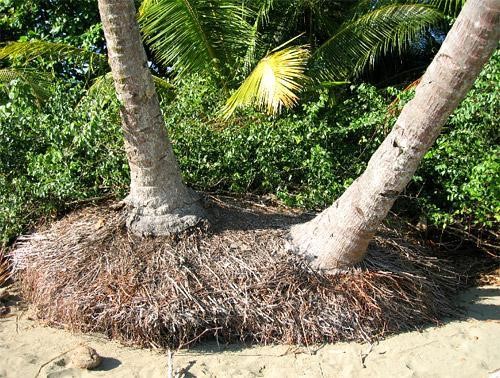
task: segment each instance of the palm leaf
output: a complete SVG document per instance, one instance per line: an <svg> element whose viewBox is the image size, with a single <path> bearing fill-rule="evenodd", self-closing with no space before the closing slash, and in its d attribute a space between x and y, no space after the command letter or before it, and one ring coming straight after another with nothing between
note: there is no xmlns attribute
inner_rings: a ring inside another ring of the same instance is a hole
<svg viewBox="0 0 500 378"><path fill-rule="evenodd" d="M252 18L253 12L240 1L236 0L147 0L142 3L139 13L139 20L145 40L150 46L159 62L166 66L172 66L178 76L188 73L199 72L208 68L220 72L223 65L234 62L238 49L245 51L247 45L251 38L251 26L247 20Z"/></svg>
<svg viewBox="0 0 500 378"><path fill-rule="evenodd" d="M25 64L40 57L49 58L56 61L66 59L72 59L76 61L84 62L88 64L90 69L94 67L101 67L105 66L107 61L105 55L93 52L87 49L78 48L69 44L44 41L40 40L34 40L30 41L26 41L10 42L6 44L0 45L0 59L22 60Z"/></svg>
<svg viewBox="0 0 500 378"><path fill-rule="evenodd" d="M221 111L222 116L227 119L232 115L237 108L241 106L254 105L261 109L265 110L270 114L277 114L284 108L290 108L296 104L298 100L297 94L302 88L302 82L308 79L304 73L305 66L309 57L309 50L304 46L292 46L279 51L274 51L262 59L250 74L228 100L226 104Z"/></svg>
<svg viewBox="0 0 500 378"><path fill-rule="evenodd" d="M359 16L373 10L381 8L385 6L398 4L401 5L416 5L420 4L432 6L440 11L445 15L453 17L456 17L467 0L379 0L375 1L371 0L360 0L349 10L348 14L352 16Z"/></svg>
<svg viewBox="0 0 500 378"><path fill-rule="evenodd" d="M445 14L449 16L455 17L459 14L461 9L465 3L467 1L465 0L429 0L429 4L434 6L440 10Z"/></svg>
<svg viewBox="0 0 500 378"><path fill-rule="evenodd" d="M43 102L51 96L47 88L51 85L52 80L52 76L46 73L41 73L33 69L23 68L0 68L0 83L1 83L7 86L14 80L19 80L29 86L33 94L39 102Z"/></svg>
<svg viewBox="0 0 500 378"><path fill-rule="evenodd" d="M249 37L247 49L244 60L244 72L248 73L253 65L256 63L256 54L258 46L261 44L261 35L259 30L263 25L269 21L269 13L271 9L273 4L273 0L263 0L258 10L254 23L249 32Z"/></svg>
<svg viewBox="0 0 500 378"><path fill-rule="evenodd" d="M356 76L369 66L373 66L377 58L389 52L394 51L400 53L404 50L413 42L418 40L429 27L438 25L444 21L443 14L434 7L421 4L396 4L382 7L344 24L335 34L315 51L314 60L322 69L320 74L324 80L343 80Z"/></svg>

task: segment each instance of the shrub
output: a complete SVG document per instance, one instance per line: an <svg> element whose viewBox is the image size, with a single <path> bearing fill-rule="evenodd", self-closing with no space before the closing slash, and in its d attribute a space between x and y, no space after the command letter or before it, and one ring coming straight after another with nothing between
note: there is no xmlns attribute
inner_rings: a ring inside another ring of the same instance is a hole
<svg viewBox="0 0 500 378"><path fill-rule="evenodd" d="M109 193L122 193L127 184L127 167L122 150L122 144L119 125L116 115L116 109L103 107L97 100L80 101L84 92L81 86L59 83L53 87L51 101L36 107L30 94L30 90L18 82L10 87L8 99L0 107L0 237L3 244L39 218L66 209L75 202Z"/></svg>
<svg viewBox="0 0 500 378"><path fill-rule="evenodd" d="M500 222L500 158L498 116L500 112L500 96L498 89L500 78L500 54L496 53L484 69L467 97L451 117L432 150L427 154L411 188L412 194L422 190L417 201L433 223L444 226L454 223L459 223L463 226L486 227L492 228Z"/></svg>
<svg viewBox="0 0 500 378"><path fill-rule="evenodd" d="M328 110L328 93L322 92L316 101L305 104L302 109L294 113L288 113L276 119L248 110L226 124L221 124L216 113L223 100L214 86L205 79L193 77L179 88L177 97L171 107L165 107L165 118L174 143L174 148L187 181L199 189L214 191L222 190L236 192L273 193L289 205L311 208L319 208L328 204L343 191L362 170L366 161L386 131L386 99L377 93L375 88L364 85L350 89L349 96L332 109ZM192 97L192 92L203 95ZM209 103L204 103L203 98L209 98ZM199 92L193 88L203 87Z"/></svg>
<svg viewBox="0 0 500 378"><path fill-rule="evenodd" d="M178 84L177 95L173 101L162 103L166 123L186 181L197 189L207 191L249 192L274 195L289 205L318 210L332 203L363 170L370 156L390 129L399 110L411 98L412 92L393 89L380 90L368 85L350 86L335 96L323 89L298 109L273 118L248 109L239 112L238 116L224 123L216 115L227 96L210 79L194 76ZM123 196L127 189L129 178L115 101L109 98L82 98L85 92L81 84L66 82L53 83L51 102L36 106L27 88L20 83L14 84L0 106L0 238L4 244L39 218L68 209L78 202L106 195ZM496 54L484 70L466 99L449 120L436 144L426 156L400 203L415 216L425 214L431 222L440 226L457 223L467 226L493 228L499 223L500 173L500 155L497 120L500 98L498 91L500 54Z"/></svg>
<svg viewBox="0 0 500 378"><path fill-rule="evenodd" d="M287 113L275 119L247 110L227 124L221 124L216 114L224 99L219 90L205 78L193 77L181 85L174 104L165 107L165 116L174 141L174 146L187 181L198 189L216 191L272 193L289 205L315 209L319 209L331 203L364 169L368 159L392 126L399 111L414 93L390 88L379 90L364 84L346 89L332 107L328 92L321 92L316 100L307 102L297 111ZM399 210L407 209L406 214L418 217L424 215L433 223L440 226L455 223L477 227L494 227L499 221L500 161L497 118L500 113L500 96L498 92L500 54L497 53L485 68L467 97L451 117L435 145L425 157L420 168L399 204Z"/></svg>

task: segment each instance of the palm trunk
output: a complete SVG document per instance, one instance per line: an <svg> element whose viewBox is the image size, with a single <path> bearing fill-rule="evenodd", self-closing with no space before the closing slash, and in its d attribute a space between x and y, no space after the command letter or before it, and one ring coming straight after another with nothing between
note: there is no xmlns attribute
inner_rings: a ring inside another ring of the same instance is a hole
<svg viewBox="0 0 500 378"><path fill-rule="evenodd" d="M435 58L428 68L416 90L415 97L404 108L391 132L371 158L364 173L357 179L335 203L309 222L291 228L292 244L296 251L310 260L312 265L320 269L333 269L354 264L360 261L364 258L369 243L381 222L386 217L396 198L409 182L423 157L438 136L445 121L466 95L483 66L497 47L499 36L499 22L500 0L468 0Z"/></svg>
<svg viewBox="0 0 500 378"><path fill-rule="evenodd" d="M99 8L108 49L108 57L114 80L116 91L121 104L121 116L125 142L125 147L131 174L130 192L125 201L129 205L130 213L128 225L131 230L139 234L156 235L167 234L181 231L198 223L203 214L196 195L183 184L181 176L163 120L152 76L148 68L148 64L135 16L136 12L133 0L98 0Z"/></svg>

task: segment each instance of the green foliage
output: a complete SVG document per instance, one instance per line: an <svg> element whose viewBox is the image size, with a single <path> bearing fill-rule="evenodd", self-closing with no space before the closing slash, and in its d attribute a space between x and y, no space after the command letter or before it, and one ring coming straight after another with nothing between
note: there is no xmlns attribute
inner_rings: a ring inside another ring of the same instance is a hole
<svg viewBox="0 0 500 378"><path fill-rule="evenodd" d="M0 42L23 40L40 39L68 43L78 46L90 44L102 46L103 36L96 30L95 26L98 22L99 18L96 0L1 0L0 5Z"/></svg>
<svg viewBox="0 0 500 378"><path fill-rule="evenodd" d="M431 26L436 26L443 22L443 14L436 8L423 4L391 4L359 15L356 19L347 21L324 43L316 50L314 57L321 68L319 72L324 79L335 80L356 77L367 67L373 67L377 59L393 51L400 54L424 35Z"/></svg>
<svg viewBox="0 0 500 378"><path fill-rule="evenodd" d="M251 26L246 20L252 13L241 0L219 0L215 1L199 0L145 0L139 10L141 30L159 62L167 66L171 65L178 75L209 70L220 72L223 64L234 64L234 58L239 48L246 48L251 36Z"/></svg>
<svg viewBox="0 0 500 378"><path fill-rule="evenodd" d="M411 96L412 92L393 89L380 90L368 85L336 87L334 97L327 87L319 90L295 112L286 112L279 117L270 117L250 109L241 110L230 121L222 121L217 115L226 98L212 77L194 75L179 81L173 102L168 82L162 104L168 129L186 181L196 189L210 191L250 192L274 195L289 205L319 209L332 203L363 170L370 156L390 129L398 112ZM109 194L124 196L128 185L128 170L123 150L116 102L111 91L101 91L99 96L87 96L80 83L56 82L48 88L52 94L52 100L38 106L34 104L30 88L20 80L14 80L7 97L0 101L0 224L0 236L5 243L41 217L71 208L76 202ZM500 54L496 54L484 70L467 98L451 118L433 149L427 154L421 167L400 202L406 206L410 205L438 225L457 223L479 227L494 227L498 224L500 185L500 156L497 119L500 109L500 96L496 90L500 77Z"/></svg>
<svg viewBox="0 0 500 378"><path fill-rule="evenodd" d="M272 193L289 205L319 209L331 203L363 170L369 158L391 127L400 109L412 96L412 91L401 91L389 88L383 92L367 85L354 86L338 97L333 106L328 92L324 89L317 99L304 104L300 111L286 113L278 118L268 117L248 110L227 124L215 118L216 110L222 100L214 84L207 78L193 77L180 83L176 99L171 106L166 108L166 118L178 157L187 181L198 189L216 191ZM412 209L414 215L424 214L436 225L456 224L492 227L499 222L500 179L497 117L499 113L500 99L498 92L500 62L498 53L490 61L466 99L449 120L435 146L426 156L414 179L400 201L400 207Z"/></svg>
<svg viewBox="0 0 500 378"><path fill-rule="evenodd" d="M215 115L221 100L213 83L205 78L193 77L179 85L176 100L166 110L165 118L174 143L174 148L188 182L199 189L215 191L224 190L239 192L273 193L290 205L317 208L330 204L362 170L366 159L385 133L385 110L387 101L376 92L375 88L363 85L353 89L352 95L343 100L332 110L327 110L329 97L325 90L315 102L305 104L300 112L288 113L279 118L268 117L250 110L227 123L221 123Z"/></svg>
<svg viewBox="0 0 500 378"><path fill-rule="evenodd" d="M0 60L7 59L25 65L34 60L41 58L57 62L63 60L69 60L82 65L87 63L89 71L95 68L102 68L107 67L107 60L105 55L94 52L86 48L79 48L67 43L59 43L40 40L31 40L29 41L10 42L0 46Z"/></svg>
<svg viewBox="0 0 500 378"><path fill-rule="evenodd" d="M79 87L60 83L52 88L52 100L39 107L33 105L30 87L19 81L10 88L9 97L0 107L0 241L5 243L39 218L67 209L73 202L110 193L121 193L127 188L127 167L122 148L121 134L115 106L109 104L104 108L94 99L81 101L83 90Z"/></svg>
<svg viewBox="0 0 500 378"><path fill-rule="evenodd" d="M52 79L51 75L38 72L36 70L25 68L0 68L0 91L8 91L8 86L15 81L21 81L31 88L31 92L38 102L42 102L49 98L50 93L47 89L49 86L51 78Z"/></svg>
<svg viewBox="0 0 500 378"><path fill-rule="evenodd" d="M433 221L444 225L457 222L467 225L492 227L500 221L500 135L498 125L498 116L500 112L500 95L498 91L500 80L500 53L496 52L459 108L454 112L434 147L427 155L418 173L416 180L423 183L424 197L419 200Z"/></svg>

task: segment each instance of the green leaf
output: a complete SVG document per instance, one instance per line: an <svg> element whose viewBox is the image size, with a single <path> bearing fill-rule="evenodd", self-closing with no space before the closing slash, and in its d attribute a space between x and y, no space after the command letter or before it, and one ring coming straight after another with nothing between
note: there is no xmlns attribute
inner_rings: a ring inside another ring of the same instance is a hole
<svg viewBox="0 0 500 378"><path fill-rule="evenodd" d="M107 64L106 56L103 54L96 53L86 49L78 48L69 44L44 41L40 40L26 41L10 42L0 46L0 59L16 59L21 60L26 64L40 57L45 57L53 60L72 59L79 61L83 61L89 64L90 70L95 66L101 67Z"/></svg>
<svg viewBox="0 0 500 378"><path fill-rule="evenodd" d="M343 24L335 34L316 50L313 57L315 61L324 67L320 74L323 80L345 80L359 75L366 67L373 66L377 59L387 53L393 51L400 53L404 50L413 42L418 40L429 27L437 25L444 21L443 13L431 6L420 4L396 4L379 8Z"/></svg>
<svg viewBox="0 0 500 378"><path fill-rule="evenodd" d="M236 56L235 52L239 49L245 50L251 38L252 32L252 27L247 21L254 13L240 1L236 0L147 0L142 3L139 12L139 20L146 43L149 44L159 62L166 66L171 66L178 77L188 73L200 72L208 69L214 72L220 72L223 64L233 63Z"/></svg>
<svg viewBox="0 0 500 378"><path fill-rule="evenodd" d="M0 82L8 86L13 80L20 80L31 88L32 93L40 103L46 100L50 97L49 91L45 88L49 88L53 79L51 75L31 69L23 68L0 68Z"/></svg>

